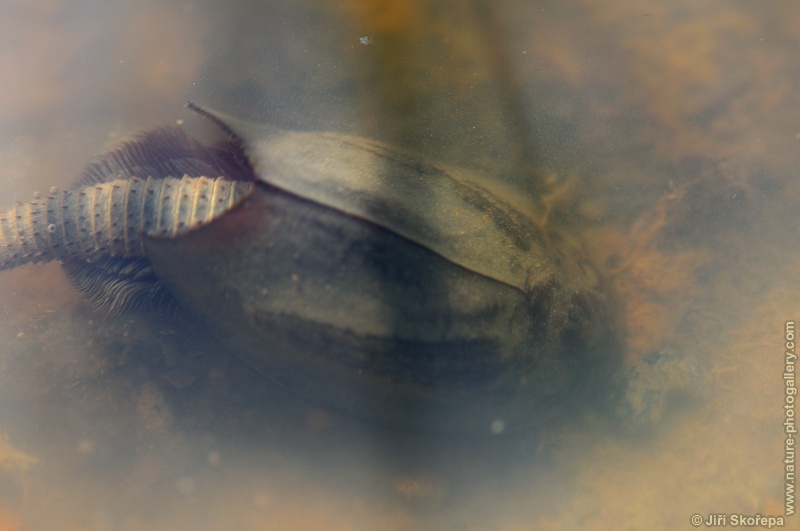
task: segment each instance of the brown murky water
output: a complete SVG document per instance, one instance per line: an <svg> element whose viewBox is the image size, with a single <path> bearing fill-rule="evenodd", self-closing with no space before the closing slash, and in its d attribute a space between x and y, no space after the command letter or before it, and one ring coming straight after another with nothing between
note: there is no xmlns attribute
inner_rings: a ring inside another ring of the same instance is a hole
<svg viewBox="0 0 800 531"><path fill-rule="evenodd" d="M35 191L68 186L87 160L121 135L181 119L199 127L181 106L188 99L280 126L356 133L404 146L427 157L476 169L553 206L552 222L567 224L588 240L621 296L629 363L668 343L711 365L707 402L670 411L652 435L622 435L601 418L581 412L537 434L472 441L438 439L381 431L317 408L273 388L186 323L133 314L113 320L95 313L77 296L57 264L30 266L0 275L0 529L131 529L684 529L693 514L783 515L784 511L784 323L799 318L798 183L800 7L791 2L554 2L294 1L203 3L22 1L0 1L0 205L26 200ZM786 528L798 527L796 517L786 517Z"/></svg>

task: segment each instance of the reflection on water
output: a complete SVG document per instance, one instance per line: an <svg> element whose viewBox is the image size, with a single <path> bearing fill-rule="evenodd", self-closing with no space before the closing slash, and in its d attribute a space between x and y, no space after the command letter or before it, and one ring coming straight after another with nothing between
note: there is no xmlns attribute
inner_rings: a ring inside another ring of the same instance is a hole
<svg viewBox="0 0 800 531"><path fill-rule="evenodd" d="M796 234L800 190L792 176L796 167L797 9L789 4L615 2L609 5L586 2L385 2L353 0L332 6L323 1L228 3L81 3L8 1L0 9L0 33L8 37L0 48L0 156L3 205L26 199L36 190L67 186L89 158L120 135L185 118L180 105L189 98L244 116L292 128L353 132L410 148L428 157L474 168L552 206L551 221L581 234L605 268L620 298L630 365L664 345L710 363L712 376L705 405L672 409L652 434L621 434L600 415L579 411L539 433L477 439L427 437L372 428L304 402L270 385L188 323L135 314L114 319L95 314L75 293L57 264L29 266L0 276L0 529L680 529L694 513L783 514L782 323L799 315Z"/></svg>

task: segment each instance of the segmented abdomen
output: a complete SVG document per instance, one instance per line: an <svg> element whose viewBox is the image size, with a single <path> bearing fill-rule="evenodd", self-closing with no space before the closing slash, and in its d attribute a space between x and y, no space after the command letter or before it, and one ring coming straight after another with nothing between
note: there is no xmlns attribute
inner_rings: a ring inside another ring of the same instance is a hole
<svg viewBox="0 0 800 531"><path fill-rule="evenodd" d="M116 180L55 193L41 200L19 205L0 215L0 270L13 268L26 263L78 257L90 260L99 256L145 256L144 235L174 236L209 222L231 207L252 190L254 183L215 178L185 176L181 178Z"/></svg>

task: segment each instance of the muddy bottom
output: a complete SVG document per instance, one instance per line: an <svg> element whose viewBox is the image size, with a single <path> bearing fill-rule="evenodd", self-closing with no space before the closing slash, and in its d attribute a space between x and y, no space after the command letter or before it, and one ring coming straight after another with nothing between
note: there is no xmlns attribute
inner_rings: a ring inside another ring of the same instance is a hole
<svg viewBox="0 0 800 531"><path fill-rule="evenodd" d="M710 525L769 524L753 516L785 517L784 528L797 528L785 482L785 347L788 323L800 319L798 140L798 8L789 3L671 2L439 2L247 0L228 4L124 2L5 2L0 9L0 33L9 37L0 49L0 207L29 200L34 191L68 187L87 161L116 140L138 130L192 119L180 107L187 98L241 116L292 129L341 131L375 138L422 154L427 159L469 168L540 203L551 222L587 244L617 294L627 367L640 367L650 354L667 348L707 368L697 402L670 401L649 429L629 430L591 404L571 410L535 432L464 437L437 437L390 430L359 422L300 400L255 373L181 317L128 314L113 319L93 311L75 292L56 262L0 273L0 530L439 529L470 530L689 529L695 516Z"/></svg>

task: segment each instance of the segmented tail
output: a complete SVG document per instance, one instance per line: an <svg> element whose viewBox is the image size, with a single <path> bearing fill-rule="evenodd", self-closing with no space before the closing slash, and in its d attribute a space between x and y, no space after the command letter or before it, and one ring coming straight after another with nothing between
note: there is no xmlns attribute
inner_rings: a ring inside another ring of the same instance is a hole
<svg viewBox="0 0 800 531"><path fill-rule="evenodd" d="M117 180L54 193L42 199L19 205L0 215L0 270L9 269L25 264L77 257L90 260L103 256L145 256L144 235L175 236L209 222L233 206L253 189L254 183L215 178L185 176L181 178Z"/></svg>

